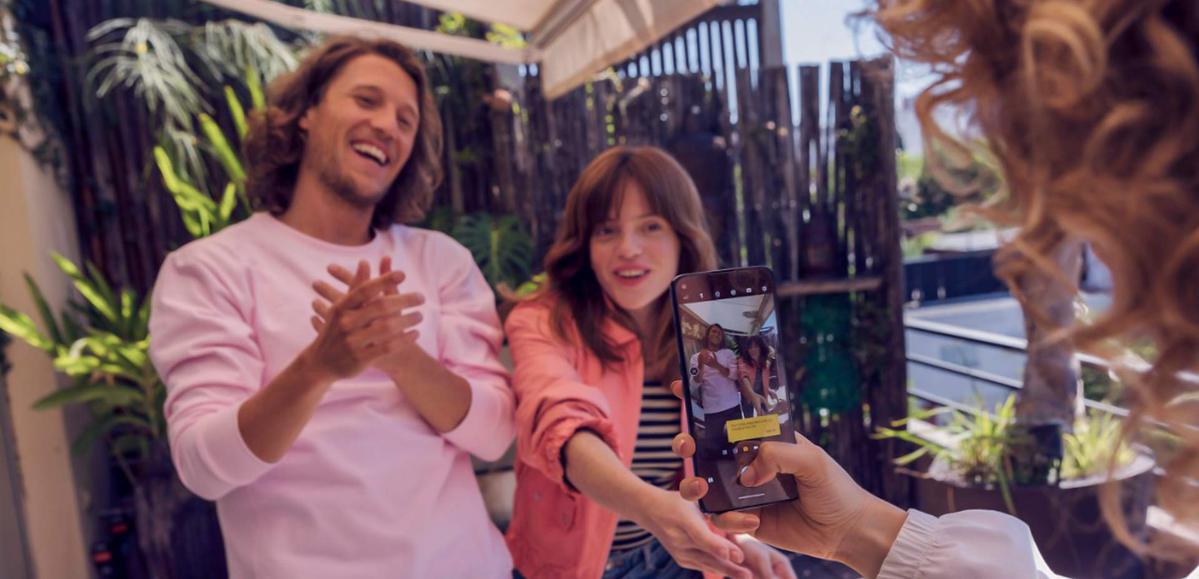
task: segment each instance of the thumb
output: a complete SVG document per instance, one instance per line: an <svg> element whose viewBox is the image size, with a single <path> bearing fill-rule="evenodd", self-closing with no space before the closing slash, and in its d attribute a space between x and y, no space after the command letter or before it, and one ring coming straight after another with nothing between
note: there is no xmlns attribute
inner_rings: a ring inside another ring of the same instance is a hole
<svg viewBox="0 0 1199 579"><path fill-rule="evenodd" d="M810 480L823 470L823 450L804 439L800 439L794 444L775 442L766 442L761 445L756 458L741 475L741 483L746 486L758 486L772 480L779 474L791 474L799 480Z"/></svg>

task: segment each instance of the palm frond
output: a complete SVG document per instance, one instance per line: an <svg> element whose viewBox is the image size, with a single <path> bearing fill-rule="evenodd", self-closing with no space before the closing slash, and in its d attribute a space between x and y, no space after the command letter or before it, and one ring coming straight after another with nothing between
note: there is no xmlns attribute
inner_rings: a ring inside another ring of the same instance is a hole
<svg viewBox="0 0 1199 579"><path fill-rule="evenodd" d="M24 273L24 279L33 300L43 324L46 328L50 339L54 344L62 344L67 343L67 339L60 328L56 318L51 309L40 288L33 278L28 273Z"/></svg>
<svg viewBox="0 0 1199 579"><path fill-rule="evenodd" d="M262 23L249 23L244 21L230 19L207 23L202 29L198 28L193 31L190 44L198 55L228 77L241 78L245 71L251 68L258 70L268 82L279 75L294 70L298 64L295 47L278 38L270 27Z"/></svg>
<svg viewBox="0 0 1199 579"><path fill-rule="evenodd" d="M86 37L94 44L91 53L94 62L86 77L100 99L118 87L130 90L145 102L152 116L159 117L166 125L189 126L192 114L210 109L201 94L203 83L188 62L185 51L175 39L189 29L185 23L171 20L140 19L117 19L104 22L91 29Z"/></svg>
<svg viewBox="0 0 1199 579"><path fill-rule="evenodd" d="M201 190L210 190L210 177L207 163L202 153L205 145L197 137L192 125L182 129L169 126L163 128L160 141L161 146L173 159L176 173L180 178L187 181Z"/></svg>
<svg viewBox="0 0 1199 579"><path fill-rule="evenodd" d="M496 218L485 212L462 216L452 229L452 236L469 249L488 282L494 286L504 283L512 288L526 282L531 272L534 250L532 241L517 218L509 215Z"/></svg>

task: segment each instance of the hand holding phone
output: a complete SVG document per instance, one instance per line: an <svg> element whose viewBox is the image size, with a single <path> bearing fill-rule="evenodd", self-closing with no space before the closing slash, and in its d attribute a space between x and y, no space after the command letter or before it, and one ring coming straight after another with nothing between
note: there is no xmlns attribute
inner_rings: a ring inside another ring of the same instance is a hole
<svg viewBox="0 0 1199 579"><path fill-rule="evenodd" d="M778 346L779 335L775 309L773 276L768 268L755 267L686 274L676 277L671 288L677 342L682 370L689 431L696 441L695 470L711 489L700 503L701 509L710 514L746 509L797 498L795 480L787 475L755 489L740 484L739 475L753 459L763 441L795 441L795 431L789 414L776 412L790 407L781 403L771 406L767 401L791 399Z"/></svg>
<svg viewBox="0 0 1199 579"><path fill-rule="evenodd" d="M754 460L742 474L743 482L751 487L767 484L776 477L794 477L803 482L804 494L796 500L775 504L748 512L729 512L711 518L717 527L731 533L748 533L768 544L787 550L824 559L842 562L866 576L875 576L905 521L906 512L862 489L826 452L800 436L794 444L764 443ZM692 477L680 482L680 495L687 500L702 502L711 489L703 478ZM686 458L695 453L695 443L687 433L676 436L673 446L675 453Z"/></svg>

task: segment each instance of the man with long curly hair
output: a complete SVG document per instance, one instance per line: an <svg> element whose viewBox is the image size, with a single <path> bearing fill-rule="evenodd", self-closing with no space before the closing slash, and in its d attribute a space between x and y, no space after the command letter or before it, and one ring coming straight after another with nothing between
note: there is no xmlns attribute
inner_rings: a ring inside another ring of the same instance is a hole
<svg viewBox="0 0 1199 579"><path fill-rule="evenodd" d="M471 467L470 454L494 461L513 440L513 397L498 356L501 334L492 294L468 251L443 234L401 225L422 219L440 178L441 127L424 69L413 52L393 42L342 37L314 48L295 72L273 83L268 108L255 116L245 142L249 191L259 210L245 221L170 253L157 280L151 314L151 356L169 391L165 404L173 458L182 482L195 493L216 502L232 577L510 577L511 561L499 532L489 520Z"/></svg>

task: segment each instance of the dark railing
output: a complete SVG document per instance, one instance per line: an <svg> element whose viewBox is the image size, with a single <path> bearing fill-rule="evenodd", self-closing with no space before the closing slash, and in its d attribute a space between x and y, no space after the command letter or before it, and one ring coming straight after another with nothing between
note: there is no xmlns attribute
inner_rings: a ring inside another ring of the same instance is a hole
<svg viewBox="0 0 1199 579"><path fill-rule="evenodd" d="M905 320L905 330L951 339L961 342L992 348L1003 351L1025 353L1027 349L1027 341L1023 339L941 323L924 320L908 316ZM1014 391L1020 390L1023 386L1020 380L909 351L907 358L909 363ZM961 403L910 384L908 390L909 396L940 406L947 406L961 411L974 412L978 410ZM1127 416L1127 410L1095 400L1084 400L1084 406L1091 410L1096 410L1119 416ZM1083 366L1108 369L1112 365L1107 359L1078 352L1077 357Z"/></svg>
<svg viewBox="0 0 1199 579"><path fill-rule="evenodd" d="M1005 291L1006 287L993 273L992 263L993 249L949 255L931 254L904 260L905 299L914 302L929 302Z"/></svg>
<svg viewBox="0 0 1199 579"><path fill-rule="evenodd" d="M1024 339L923 320L908 316L905 319L905 330L1003 351L1026 354L1027 343ZM907 357L909 364L926 367L1017 392L1023 386L1018 380L920 354L911 353L910 348ZM1147 525L1155 535L1195 544L1195 534L1181 525L1157 506L1149 506L1147 518ZM908 396L936 407L947 407L959 412L977 414L987 411L917 386L909 385ZM1104 412L1114 416L1127 417L1129 412L1125 409L1095 400L1084 399L1083 403L1088 410ZM1108 370L1113 365L1110 360L1078 352L1077 357L1083 366ZM1199 385L1199 377L1192 373L1181 373L1178 379ZM1131 368L1142 372L1147 367L1142 363L1127 363ZM1150 418L1147 423L1168 430L1165 424ZM1166 473L1160 466L1154 469L1155 475L1160 478ZM928 432L916 431L912 432L918 436L930 436Z"/></svg>

